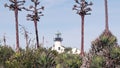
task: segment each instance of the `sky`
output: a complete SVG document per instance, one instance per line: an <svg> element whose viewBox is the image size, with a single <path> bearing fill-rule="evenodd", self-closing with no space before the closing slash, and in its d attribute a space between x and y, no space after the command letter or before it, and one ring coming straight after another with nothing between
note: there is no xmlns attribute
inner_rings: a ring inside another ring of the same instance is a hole
<svg viewBox="0 0 120 68"><path fill-rule="evenodd" d="M75 13L77 12L72 10L74 3L76 2L73 0L41 0L41 2L40 6L44 6L45 8L45 10L43 12L44 16L42 17L38 23L39 39L40 42L42 42L42 37L44 36L45 41L44 46L47 47L51 47L54 43L53 39L55 38L55 33L59 31L60 32L62 33L63 43L62 41L63 46L68 47L76 48L80 49L81 41L81 17L77 14ZM87 51L89 50L91 46L91 42L93 41L104 31L105 27L105 21L104 4L104 0L87 0L88 2L92 1L93 2L93 6L91 6L92 10L90 15L85 16L85 45L84 50ZM6 3L10 4L9 1L10 0L0 0L0 24L1 22L0 29L0 36L1 44L2 44L4 33L6 36L7 40L7 44L14 48L15 48L15 28L14 13L13 11L9 11L9 9L4 7L5 2ZM118 40L118 44L120 44L120 32L119 28L120 22L119 24L120 16L120 7L119 9L120 4L120 0L115 1L113 0L108 0L109 19L109 27L111 32L116 36ZM22 12L19 12L19 24L23 25L30 34L29 33L30 38L34 39L35 38L34 23L31 21L27 21L26 19L26 15L30 12L27 12L23 10ZM20 34L20 47L25 48L25 39L23 33L22 35L23 31L21 30L18 31L20 31L19 36ZM26 2L24 6L27 7L32 4L30 1L31 0L26 0ZM18 28L20 29L20 27Z"/></svg>

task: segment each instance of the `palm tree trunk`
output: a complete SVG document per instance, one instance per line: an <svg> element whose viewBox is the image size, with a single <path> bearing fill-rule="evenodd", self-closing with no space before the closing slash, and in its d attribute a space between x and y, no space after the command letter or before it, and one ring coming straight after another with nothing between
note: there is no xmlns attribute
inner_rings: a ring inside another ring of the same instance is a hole
<svg viewBox="0 0 120 68"><path fill-rule="evenodd" d="M81 15L81 23L82 21L81 28L81 54L79 55L84 56L84 15Z"/></svg>
<svg viewBox="0 0 120 68"><path fill-rule="evenodd" d="M105 30L108 31L109 30L108 21L108 11L107 0L103 0L105 1L105 21L106 25L105 26Z"/></svg>
<svg viewBox="0 0 120 68"><path fill-rule="evenodd" d="M34 23L36 36L37 48L39 48L39 42L38 31L37 26L37 22L38 21L34 20Z"/></svg>
<svg viewBox="0 0 120 68"><path fill-rule="evenodd" d="M16 4L15 2L15 10L14 11L15 15L15 19L16 25L15 23L16 29L16 50L19 51L19 33L18 20L18 11L17 6L18 8L17 4L17 0L15 0Z"/></svg>

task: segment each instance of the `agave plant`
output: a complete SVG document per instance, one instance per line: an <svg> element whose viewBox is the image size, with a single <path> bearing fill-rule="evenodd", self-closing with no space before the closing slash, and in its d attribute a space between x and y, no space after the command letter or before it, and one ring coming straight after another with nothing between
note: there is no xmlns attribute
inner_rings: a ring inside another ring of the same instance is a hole
<svg viewBox="0 0 120 68"><path fill-rule="evenodd" d="M27 20L33 21L34 22L35 30L36 38L37 48L39 48L39 40L38 31L37 24L40 19L41 16L43 16L42 11L44 10L44 6L42 6L39 8L37 8L40 3L38 0L32 0L30 1L34 3L34 6L30 5L29 8L25 8L25 7L22 9L26 9L24 10L32 12L32 14L27 14Z"/></svg>
<svg viewBox="0 0 120 68"><path fill-rule="evenodd" d="M73 10L76 10L78 15L82 16L81 17L81 56L84 56L84 19L85 15L90 15L90 13L87 13L92 10L89 6L90 6L94 3L91 2L89 3L84 0L75 0L76 4L73 6Z"/></svg>
<svg viewBox="0 0 120 68"><path fill-rule="evenodd" d="M14 0L8 0L12 3L9 5L6 3L4 6L9 8L10 10L14 11L15 16L15 20L16 24L15 22L16 30L16 50L19 51L19 30L18 23L19 25L18 20L18 11L21 11L22 9L22 7L20 6L24 5L25 1L25 0L20 1Z"/></svg>

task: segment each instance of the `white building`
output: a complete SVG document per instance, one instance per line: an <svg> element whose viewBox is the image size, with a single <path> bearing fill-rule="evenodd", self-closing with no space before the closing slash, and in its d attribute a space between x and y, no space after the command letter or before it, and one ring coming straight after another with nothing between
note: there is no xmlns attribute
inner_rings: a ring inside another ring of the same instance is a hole
<svg viewBox="0 0 120 68"><path fill-rule="evenodd" d="M72 54L80 54L80 50L76 48L72 48Z"/></svg>
<svg viewBox="0 0 120 68"><path fill-rule="evenodd" d="M53 45L51 50L55 50L59 53L63 53L65 48L62 46L62 41L64 40L60 37L61 33L58 32L56 35L56 38L54 40L54 45Z"/></svg>
<svg viewBox="0 0 120 68"><path fill-rule="evenodd" d="M56 35L56 37L54 39L54 44L51 49L51 50L55 50L59 53L63 53L65 49L64 45L63 47L62 44L63 39L60 37L61 35L62 34L58 32ZM76 48L72 48L72 50L67 53L71 54L80 54L80 50Z"/></svg>

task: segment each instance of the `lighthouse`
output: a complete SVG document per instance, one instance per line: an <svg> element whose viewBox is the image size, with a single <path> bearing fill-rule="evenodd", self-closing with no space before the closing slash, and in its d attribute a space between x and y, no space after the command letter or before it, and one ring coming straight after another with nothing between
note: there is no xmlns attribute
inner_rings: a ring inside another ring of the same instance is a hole
<svg viewBox="0 0 120 68"><path fill-rule="evenodd" d="M65 48L62 46L62 43L63 39L61 38L61 34L62 33L58 32L57 31L56 36L54 39L54 43L52 47L52 50L55 50L59 53L63 53Z"/></svg>

